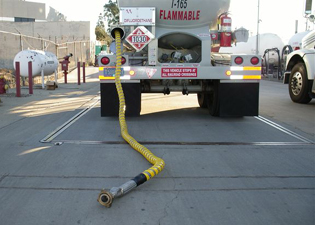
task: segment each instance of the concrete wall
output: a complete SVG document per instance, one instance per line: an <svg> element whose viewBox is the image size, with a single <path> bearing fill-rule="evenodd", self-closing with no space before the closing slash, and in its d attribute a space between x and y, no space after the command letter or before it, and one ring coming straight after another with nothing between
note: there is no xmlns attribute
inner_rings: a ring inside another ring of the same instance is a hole
<svg viewBox="0 0 315 225"><path fill-rule="evenodd" d="M18 17L29 18L33 18L36 20L46 20L45 5L46 4L42 3L29 2L17 0L0 0L0 17L13 17L11 18Z"/></svg>
<svg viewBox="0 0 315 225"><path fill-rule="evenodd" d="M90 40L90 21L70 22L16 22L0 21L0 69L13 69L13 60L16 54L22 50L28 49L35 50L43 50L53 52L59 59L70 53L75 54L71 59L70 67L75 67L77 61L88 62L93 61L94 53L94 47ZM16 17L31 18L35 18L35 20L46 20L45 15L45 4L39 3L28 2L17 0L0 0L0 17L11 18ZM53 13L57 14L55 9Z"/></svg>
<svg viewBox="0 0 315 225"><path fill-rule="evenodd" d="M69 53L74 54L73 60L73 66L75 66L75 61L88 62L92 60L94 55L93 50L90 46L90 22L37 22L33 23L29 22L22 23L10 22L0 22L0 68L11 69L13 68L13 60L15 56L19 51L27 49L35 50L33 49L50 51L56 54L60 58ZM20 31L22 35L17 34L16 29Z"/></svg>
<svg viewBox="0 0 315 225"><path fill-rule="evenodd" d="M15 33L17 33L17 29L21 34L29 36L39 37L50 40L60 43L69 41L73 41L90 40L90 21L84 22L86 21L80 22L24 22L20 23L16 22L10 22L4 21L0 23L0 30Z"/></svg>

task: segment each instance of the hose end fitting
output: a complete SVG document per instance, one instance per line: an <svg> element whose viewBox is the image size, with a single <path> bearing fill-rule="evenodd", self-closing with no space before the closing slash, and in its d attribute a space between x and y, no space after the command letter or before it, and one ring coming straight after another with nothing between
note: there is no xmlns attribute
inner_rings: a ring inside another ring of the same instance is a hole
<svg viewBox="0 0 315 225"><path fill-rule="evenodd" d="M99 195L97 201L102 205L108 208L110 208L113 202L114 197L113 196L109 191L103 190L102 190Z"/></svg>
<svg viewBox="0 0 315 225"><path fill-rule="evenodd" d="M121 27L115 27L111 29L110 33L112 38L115 39L116 39L116 35L115 33L117 30L120 34L120 37L122 41L125 37L125 32L123 28Z"/></svg>

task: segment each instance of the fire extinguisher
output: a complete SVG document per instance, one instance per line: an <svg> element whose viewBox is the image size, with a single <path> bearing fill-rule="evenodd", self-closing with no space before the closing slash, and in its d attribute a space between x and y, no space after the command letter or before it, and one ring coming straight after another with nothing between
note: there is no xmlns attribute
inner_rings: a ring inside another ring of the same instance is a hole
<svg viewBox="0 0 315 225"><path fill-rule="evenodd" d="M231 47L232 39L232 33L231 29L232 21L231 17L228 16L228 13L223 13L225 14L221 14L219 18L220 20L221 26L220 33L221 31L220 47Z"/></svg>

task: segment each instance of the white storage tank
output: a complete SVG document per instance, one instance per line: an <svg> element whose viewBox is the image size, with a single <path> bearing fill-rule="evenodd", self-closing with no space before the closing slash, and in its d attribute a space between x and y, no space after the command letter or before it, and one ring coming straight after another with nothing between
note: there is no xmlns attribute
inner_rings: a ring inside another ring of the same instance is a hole
<svg viewBox="0 0 315 225"><path fill-rule="evenodd" d="M218 15L224 12L228 11L230 4L230 0L165 0L118 0L119 7L156 7L156 25L159 26L171 28L188 28L199 27L209 25L213 28L216 26L217 22Z"/></svg>
<svg viewBox="0 0 315 225"><path fill-rule="evenodd" d="M54 73L54 72L58 67L58 60L55 54L49 52L37 50L23 50L16 55L14 59L13 65L15 70L15 62L20 62L20 72L21 76L28 77L28 62L32 60L32 76L40 76L41 74L42 69L44 74L45 75L50 75Z"/></svg>

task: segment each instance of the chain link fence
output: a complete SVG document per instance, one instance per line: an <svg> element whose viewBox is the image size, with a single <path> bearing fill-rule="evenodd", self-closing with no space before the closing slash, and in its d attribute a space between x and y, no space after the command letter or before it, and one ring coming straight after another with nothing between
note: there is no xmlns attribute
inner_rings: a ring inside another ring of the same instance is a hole
<svg viewBox="0 0 315 225"><path fill-rule="evenodd" d="M71 71L76 68L78 62L84 62L88 65L92 65L94 63L95 51L95 42L90 41L88 40L74 41L61 40L61 43L57 43L57 37L54 42L54 40L50 40L44 39L40 37L33 37L17 33L13 33L4 31L0 31L0 73L4 74L9 83L11 87L14 86L15 81L14 78L15 70L14 72L13 62L15 55L19 52L23 50L39 50L48 51L54 53L57 57L60 62L63 58L63 57L71 53L74 55L70 58L69 71ZM58 72L58 78L62 77L63 73L61 69L61 64L59 64L57 72ZM47 80L52 80L54 77L54 73L53 75L44 77ZM37 83L35 77L33 82ZM25 83L26 78L21 82ZM10 78L10 74L12 75Z"/></svg>

